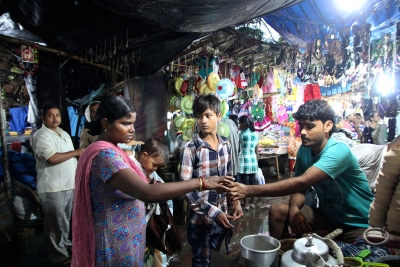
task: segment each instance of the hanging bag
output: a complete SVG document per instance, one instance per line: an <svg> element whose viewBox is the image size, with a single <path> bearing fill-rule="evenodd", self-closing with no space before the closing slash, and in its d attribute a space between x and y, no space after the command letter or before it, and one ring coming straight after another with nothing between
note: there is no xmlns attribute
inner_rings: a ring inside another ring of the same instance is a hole
<svg viewBox="0 0 400 267"><path fill-rule="evenodd" d="M182 244L179 233L172 215L166 202L161 202L157 203L152 203L147 205L151 207L146 216L147 225L146 234L146 243L151 246L160 251L166 254L171 255L176 251L182 251ZM150 183L150 184L154 184L154 178Z"/></svg>

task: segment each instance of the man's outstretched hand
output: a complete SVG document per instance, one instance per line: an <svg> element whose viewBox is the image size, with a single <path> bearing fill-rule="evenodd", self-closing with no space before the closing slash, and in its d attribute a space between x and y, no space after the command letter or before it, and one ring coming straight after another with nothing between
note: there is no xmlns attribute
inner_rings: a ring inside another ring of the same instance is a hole
<svg viewBox="0 0 400 267"><path fill-rule="evenodd" d="M244 198L248 196L247 186L243 184L235 182L228 185L227 186L229 189L227 195L227 196L230 201L239 200Z"/></svg>
<svg viewBox="0 0 400 267"><path fill-rule="evenodd" d="M289 222L292 232L295 233L297 237L302 237L304 234L311 233L313 229L311 227L308 223L307 218L302 214L300 210L296 209L294 209L289 211Z"/></svg>

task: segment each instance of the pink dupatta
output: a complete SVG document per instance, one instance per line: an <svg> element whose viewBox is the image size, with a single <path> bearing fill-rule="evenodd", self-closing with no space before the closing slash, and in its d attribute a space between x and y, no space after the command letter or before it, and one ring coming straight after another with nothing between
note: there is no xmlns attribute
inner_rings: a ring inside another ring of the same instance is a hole
<svg viewBox="0 0 400 267"><path fill-rule="evenodd" d="M125 162L129 163L134 172L142 178L144 182L148 183L146 178L137 166L126 154L123 150L106 141L97 141L85 149L78 162L76 174L74 196L72 219L73 228L72 229L72 252L73 254L71 266L74 267L95 267L95 242L94 224L92 214L91 197L89 185L90 172L93 158L103 149L111 149L119 151Z"/></svg>

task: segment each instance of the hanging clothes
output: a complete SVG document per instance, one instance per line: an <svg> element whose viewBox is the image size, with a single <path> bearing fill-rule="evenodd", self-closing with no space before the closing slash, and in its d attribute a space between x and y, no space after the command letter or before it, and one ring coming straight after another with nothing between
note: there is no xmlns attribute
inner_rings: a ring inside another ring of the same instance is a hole
<svg viewBox="0 0 400 267"><path fill-rule="evenodd" d="M269 71L268 73L267 71L266 80L269 94L270 93L275 92L277 91L274 78L274 69L271 67Z"/></svg>
<svg viewBox="0 0 400 267"><path fill-rule="evenodd" d="M11 117L9 122L10 130L13 131L20 133L23 133L27 125L28 106L24 106L22 107L10 108L9 112Z"/></svg>
<svg viewBox="0 0 400 267"><path fill-rule="evenodd" d="M33 102L29 101L28 107L27 122L32 124L36 122L36 119L32 103Z"/></svg>
<svg viewBox="0 0 400 267"><path fill-rule="evenodd" d="M310 100L317 99L321 99L321 93L320 88L318 84L307 84L305 88L304 95L304 102L306 102Z"/></svg>
<svg viewBox="0 0 400 267"><path fill-rule="evenodd" d="M79 137L84 125L84 116L81 116L81 119L79 123L78 124L79 114L76 108L72 106L68 106L68 113L70 121L71 132L71 136L78 136ZM78 126L78 130L77 135L76 134L76 130Z"/></svg>

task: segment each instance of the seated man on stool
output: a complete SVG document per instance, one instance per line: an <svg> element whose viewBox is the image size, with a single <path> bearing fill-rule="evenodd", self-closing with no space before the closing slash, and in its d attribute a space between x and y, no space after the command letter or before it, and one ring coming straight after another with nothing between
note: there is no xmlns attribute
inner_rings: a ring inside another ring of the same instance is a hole
<svg viewBox="0 0 400 267"><path fill-rule="evenodd" d="M367 179L358 162L348 146L344 143L330 137L334 128L334 110L323 100L311 100L300 106L294 117L300 125L302 144L298 152L297 156L295 177L274 183L262 185L247 186L242 184L234 183L230 186L229 198L235 200L255 196L284 196L292 193L289 203L280 203L272 205L269 212L269 223L270 235L278 239L289 237L288 226L289 224L293 233L298 237L313 232L324 235L341 227L344 231L343 240L352 240L362 235L363 231L368 227L368 218L369 208L373 198ZM305 196L303 192L312 185L319 199L319 207L315 208L305 205Z"/></svg>

